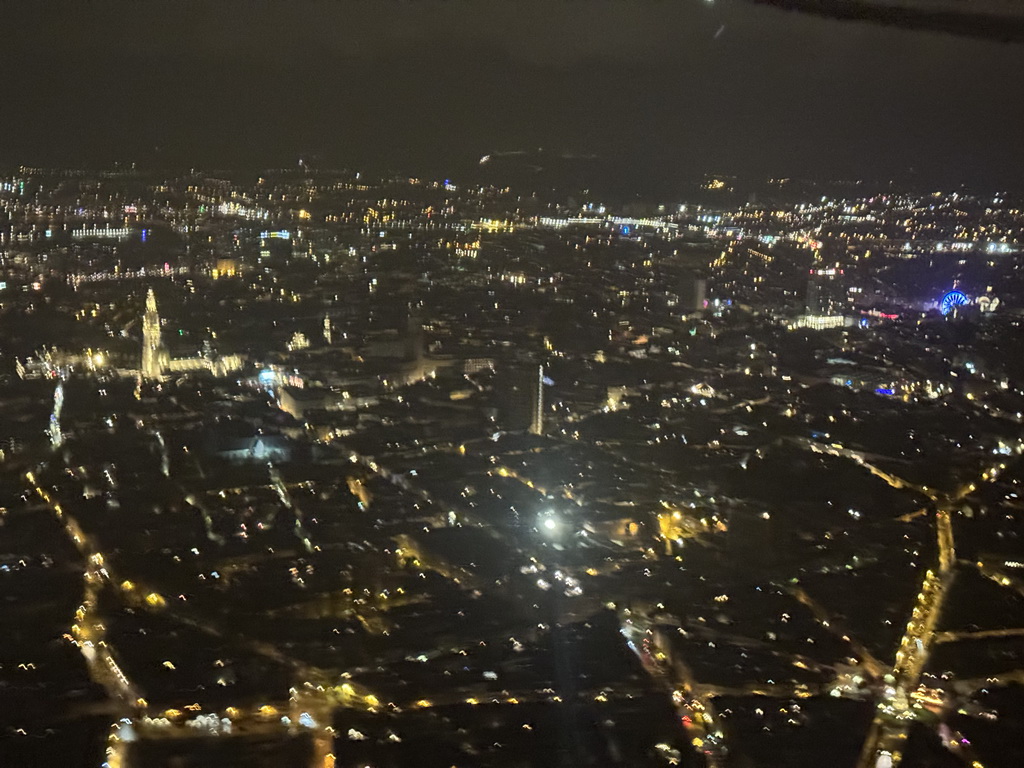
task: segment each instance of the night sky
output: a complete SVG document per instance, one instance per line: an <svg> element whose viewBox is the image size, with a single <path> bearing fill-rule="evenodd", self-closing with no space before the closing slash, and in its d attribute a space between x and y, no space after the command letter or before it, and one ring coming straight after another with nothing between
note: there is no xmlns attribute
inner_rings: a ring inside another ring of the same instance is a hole
<svg viewBox="0 0 1024 768"><path fill-rule="evenodd" d="M136 161L146 166L260 167L294 165L300 156L319 156L324 164L459 178L486 153L543 147L547 152L597 155L621 168L623 185L649 178L672 180L708 171L748 176L901 177L911 172L944 185L1019 186L1024 164L1024 46L818 18L735 0L524 0L280 0L39 2L0 5L0 165L56 165Z"/></svg>

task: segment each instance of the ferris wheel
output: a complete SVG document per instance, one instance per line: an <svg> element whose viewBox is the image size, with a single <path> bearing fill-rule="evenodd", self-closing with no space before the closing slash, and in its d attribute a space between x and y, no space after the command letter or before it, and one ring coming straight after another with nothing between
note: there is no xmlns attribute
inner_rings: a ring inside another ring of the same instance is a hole
<svg viewBox="0 0 1024 768"><path fill-rule="evenodd" d="M965 294L958 290L954 290L947 293L942 299L940 303L940 310L943 315L948 315L954 312L958 307L969 304L969 299Z"/></svg>

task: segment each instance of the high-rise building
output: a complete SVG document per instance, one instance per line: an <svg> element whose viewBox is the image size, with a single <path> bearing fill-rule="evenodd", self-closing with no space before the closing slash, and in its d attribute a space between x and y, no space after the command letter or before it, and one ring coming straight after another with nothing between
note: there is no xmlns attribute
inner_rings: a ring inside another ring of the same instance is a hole
<svg viewBox="0 0 1024 768"><path fill-rule="evenodd" d="M706 298L706 280L693 271L685 271L681 277L679 287L679 308L682 314L690 315L705 310Z"/></svg>
<svg viewBox="0 0 1024 768"><path fill-rule="evenodd" d="M827 266L819 265L809 271L806 299L806 314L810 316L830 316L842 313L843 308L841 292L842 284L840 278L843 274L843 270L836 265Z"/></svg>
<svg viewBox="0 0 1024 768"><path fill-rule="evenodd" d="M422 361L424 352L424 331L422 318L417 307L409 307L407 311L405 332L403 338L403 357L405 362L418 363Z"/></svg>
<svg viewBox="0 0 1024 768"><path fill-rule="evenodd" d="M796 318L790 325L791 329L802 328L818 330L852 326L855 321L853 317L844 313L848 296L844 292L843 271L838 264L827 265L819 261L809 271L805 304L805 313Z"/></svg>
<svg viewBox="0 0 1024 768"><path fill-rule="evenodd" d="M543 433L543 367L536 364L514 364L506 368L504 380L499 386L502 394L502 420L504 428L510 431L525 431L538 436Z"/></svg>
<svg viewBox="0 0 1024 768"><path fill-rule="evenodd" d="M144 378L160 378L167 364L168 355L162 344L161 337L160 319L154 292L151 288L147 295L145 312L143 318L143 337L141 370Z"/></svg>

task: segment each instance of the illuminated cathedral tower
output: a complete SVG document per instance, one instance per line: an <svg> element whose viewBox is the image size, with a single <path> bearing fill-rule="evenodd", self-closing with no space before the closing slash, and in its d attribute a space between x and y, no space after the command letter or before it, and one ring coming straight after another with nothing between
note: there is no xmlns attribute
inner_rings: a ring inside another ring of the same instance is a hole
<svg viewBox="0 0 1024 768"><path fill-rule="evenodd" d="M142 376L146 378L160 378L167 363L167 354L161 343L160 319L157 308L154 292L150 289L147 296L145 313L143 319Z"/></svg>

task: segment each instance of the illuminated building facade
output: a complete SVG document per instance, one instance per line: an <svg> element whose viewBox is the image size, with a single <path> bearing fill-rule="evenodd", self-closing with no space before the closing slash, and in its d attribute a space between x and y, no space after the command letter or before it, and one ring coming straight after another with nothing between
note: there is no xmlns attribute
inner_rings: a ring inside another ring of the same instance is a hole
<svg viewBox="0 0 1024 768"><path fill-rule="evenodd" d="M223 376L242 367L244 361L240 355L216 356L209 344L203 353L192 357L172 358L162 343L160 321L154 292L150 289L147 296L145 312L143 318L143 340L141 374L145 379L160 379L166 372L179 373L202 370L206 370L217 376Z"/></svg>
<svg viewBox="0 0 1024 768"><path fill-rule="evenodd" d="M837 263L830 266L819 265L809 271L805 305L805 313L788 326L792 329L801 328L815 330L823 330L851 326L855 324L853 319L843 314L845 300L842 277L844 273Z"/></svg>
<svg viewBox="0 0 1024 768"><path fill-rule="evenodd" d="M141 372L143 377L153 379L161 377L168 361L167 353L162 344L160 322L155 295L151 288L147 295L145 312L143 318L143 338Z"/></svg>
<svg viewBox="0 0 1024 768"><path fill-rule="evenodd" d="M810 270L808 281L806 299L806 314L812 316L829 316L840 314L842 310L842 304L839 294L843 272L837 265L826 267L819 267Z"/></svg>

